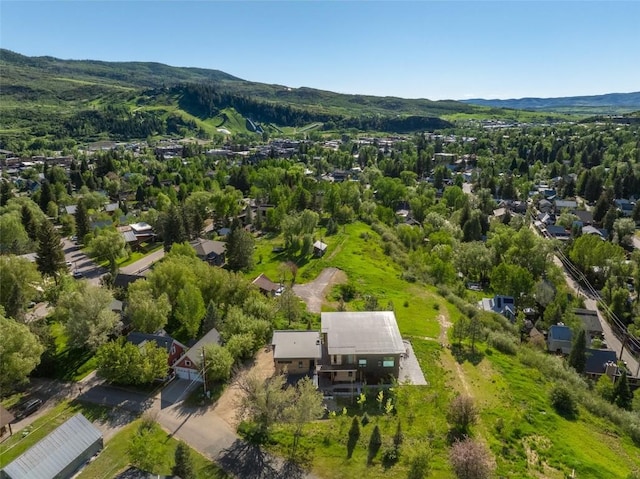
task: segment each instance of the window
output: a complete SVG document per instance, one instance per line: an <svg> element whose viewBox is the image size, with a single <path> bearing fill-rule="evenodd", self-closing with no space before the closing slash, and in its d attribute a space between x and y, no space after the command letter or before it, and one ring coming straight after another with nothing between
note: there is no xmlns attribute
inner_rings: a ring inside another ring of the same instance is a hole
<svg viewBox="0 0 640 479"><path fill-rule="evenodd" d="M299 369L303 368L303 361L298 361L298 367Z"/></svg>
<svg viewBox="0 0 640 479"><path fill-rule="evenodd" d="M395 366L395 362L394 357L384 357L383 360L383 367L393 367Z"/></svg>
<svg viewBox="0 0 640 479"><path fill-rule="evenodd" d="M367 359L365 358L360 358L358 361L358 366L361 367L367 367Z"/></svg>
<svg viewBox="0 0 640 479"><path fill-rule="evenodd" d="M348 376L349 378L353 377L353 371L348 371Z"/></svg>
<svg viewBox="0 0 640 479"><path fill-rule="evenodd" d="M171 354L175 354L176 350L175 345L172 345L171 348L170 354L171 352Z"/></svg>
<svg viewBox="0 0 640 479"><path fill-rule="evenodd" d="M186 360L185 362L185 366L190 367L192 364L190 360Z"/></svg>

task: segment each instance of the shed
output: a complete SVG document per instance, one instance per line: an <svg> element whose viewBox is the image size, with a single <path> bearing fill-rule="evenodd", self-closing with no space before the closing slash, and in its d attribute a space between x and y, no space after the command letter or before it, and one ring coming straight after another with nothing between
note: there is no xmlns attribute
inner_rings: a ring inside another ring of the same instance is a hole
<svg viewBox="0 0 640 479"><path fill-rule="evenodd" d="M94 426L86 417L79 413L68 420L5 467L0 473L0 479L20 479L24 478L35 479L62 479L71 478L89 459L103 448L103 439L101 431Z"/></svg>
<svg viewBox="0 0 640 479"><path fill-rule="evenodd" d="M328 245L318 240L313 245L313 255L316 257L321 257L325 254L328 247Z"/></svg>
<svg viewBox="0 0 640 479"><path fill-rule="evenodd" d="M570 328L562 324L552 325L549 329L547 341L548 351L567 355L571 352L572 346L572 332Z"/></svg>
<svg viewBox="0 0 640 479"><path fill-rule="evenodd" d="M252 284L256 285L259 289L262 294L269 296L273 296L278 295L282 293L284 289L282 285L274 282L263 273L262 273L252 281Z"/></svg>

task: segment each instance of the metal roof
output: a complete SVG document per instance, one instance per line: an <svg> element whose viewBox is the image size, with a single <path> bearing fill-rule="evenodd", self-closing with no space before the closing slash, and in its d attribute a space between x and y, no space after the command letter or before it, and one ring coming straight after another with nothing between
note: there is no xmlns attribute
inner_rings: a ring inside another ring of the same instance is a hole
<svg viewBox="0 0 640 479"><path fill-rule="evenodd" d="M564 341L572 341L572 332L570 328L564 325L552 325L549 329L548 335L549 339Z"/></svg>
<svg viewBox="0 0 640 479"><path fill-rule="evenodd" d="M321 314L321 331L327 334L327 346L329 354L400 354L406 351L399 331L394 313L390 311L374 311L370 312L326 312Z"/></svg>
<svg viewBox="0 0 640 479"><path fill-rule="evenodd" d="M132 243L137 241L137 238L135 234L132 230L128 230L121 233L126 243Z"/></svg>
<svg viewBox="0 0 640 479"><path fill-rule="evenodd" d="M102 433L89 420L80 413L65 422L4 468L4 472L11 478L50 479L55 477L89 448L102 438Z"/></svg>
<svg viewBox="0 0 640 479"><path fill-rule="evenodd" d="M321 348L320 333L316 331L309 331L282 330L278 331L274 331L271 343L274 347L274 359L322 358Z"/></svg>
<svg viewBox="0 0 640 479"><path fill-rule="evenodd" d="M610 362L616 363L617 359L616 352L611 350L593 349L587 349L586 354L585 373L593 373L600 374L605 372L607 363Z"/></svg>
<svg viewBox="0 0 640 479"><path fill-rule="evenodd" d="M599 319L597 311L579 308L575 308L574 313L582 322L585 330L588 331L602 332L603 330L602 326Z"/></svg>

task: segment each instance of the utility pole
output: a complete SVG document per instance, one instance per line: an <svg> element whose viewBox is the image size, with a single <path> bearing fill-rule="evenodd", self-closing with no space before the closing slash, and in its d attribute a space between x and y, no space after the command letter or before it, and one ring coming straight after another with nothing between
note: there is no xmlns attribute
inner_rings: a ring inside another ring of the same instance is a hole
<svg viewBox="0 0 640 479"><path fill-rule="evenodd" d="M201 356L202 354L203 363L202 372L203 384L203 388L205 397L207 397L207 393L206 376L206 358L204 346L202 348Z"/></svg>

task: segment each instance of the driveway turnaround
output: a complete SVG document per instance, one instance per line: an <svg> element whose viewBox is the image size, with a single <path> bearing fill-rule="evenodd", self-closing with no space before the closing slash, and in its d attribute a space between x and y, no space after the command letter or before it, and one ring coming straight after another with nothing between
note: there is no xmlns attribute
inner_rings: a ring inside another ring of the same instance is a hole
<svg viewBox="0 0 640 479"><path fill-rule="evenodd" d="M402 340L406 348L406 352L404 356L400 361L399 378L400 383L408 382L413 385L426 385L428 384L421 369L410 342L406 340Z"/></svg>

